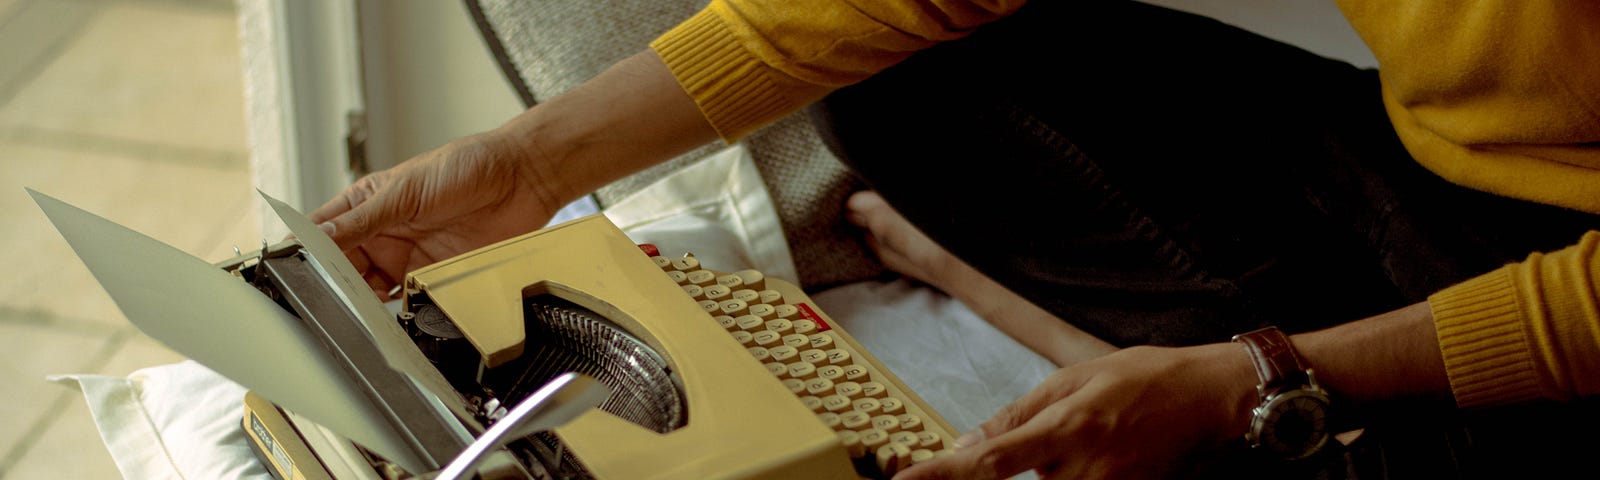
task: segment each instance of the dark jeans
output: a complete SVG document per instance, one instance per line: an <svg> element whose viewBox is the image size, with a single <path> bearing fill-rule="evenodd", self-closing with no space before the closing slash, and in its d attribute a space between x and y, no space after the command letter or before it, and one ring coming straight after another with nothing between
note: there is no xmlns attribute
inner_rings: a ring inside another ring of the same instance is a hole
<svg viewBox="0 0 1600 480"><path fill-rule="evenodd" d="M1419 166L1399 142L1381 104L1378 75L1207 19L1133 1L1036 1L1008 19L983 27L966 39L934 47L858 85L839 90L810 112L831 149L892 205L941 245L1007 287L1078 327L1115 344L1185 345L1220 341L1268 323L1295 332L1331 326L1424 300L1431 293L1536 252L1562 248L1600 225L1600 216L1500 197L1455 186ZM1441 454L1456 467L1464 463L1452 446Z"/></svg>

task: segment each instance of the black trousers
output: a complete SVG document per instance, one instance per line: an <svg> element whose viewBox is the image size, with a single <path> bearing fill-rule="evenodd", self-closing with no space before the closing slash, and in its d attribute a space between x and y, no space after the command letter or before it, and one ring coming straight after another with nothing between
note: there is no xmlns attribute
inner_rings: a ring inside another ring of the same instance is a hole
<svg viewBox="0 0 1600 480"><path fill-rule="evenodd" d="M1268 323L1295 333L1331 326L1425 300L1427 295L1536 252L1562 248L1600 225L1600 216L1491 195L1453 185L1419 166L1399 142L1381 103L1378 73L1323 57L1205 18L1129 1L1038 1L966 38L925 51L862 83L840 90L810 111L831 149L892 205L941 245L1007 287L1076 326L1114 344L1186 345L1220 341ZM1341 477L1349 472L1424 472L1425 477L1484 474L1458 447L1484 444L1477 430L1457 428L1474 420L1450 414L1392 429L1400 433L1370 436L1317 476ZM1575 406L1522 409L1500 424L1523 424L1529 414L1569 418ZM1507 443L1514 456L1566 446L1534 443ZM1414 411L1397 405L1396 416L1415 423ZM1427 460L1395 463L1394 455ZM1547 438L1544 426L1527 433Z"/></svg>

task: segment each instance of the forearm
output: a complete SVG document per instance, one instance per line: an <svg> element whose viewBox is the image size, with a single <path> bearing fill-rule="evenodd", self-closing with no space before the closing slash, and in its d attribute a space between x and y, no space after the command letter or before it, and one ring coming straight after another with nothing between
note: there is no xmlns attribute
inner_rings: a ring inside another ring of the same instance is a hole
<svg viewBox="0 0 1600 480"><path fill-rule="evenodd" d="M626 59L570 91L527 110L492 132L501 138L522 167L555 197L558 206L574 200L610 182L671 158L717 139L717 135L656 54L647 49Z"/></svg>
<svg viewBox="0 0 1600 480"><path fill-rule="evenodd" d="M1415 400L1449 402L1452 397L1441 354L1429 303L1422 302L1398 310L1331 328L1292 336L1292 341L1306 363L1314 370L1317 381L1335 394L1339 400L1349 403L1357 412L1375 403L1393 400Z"/></svg>

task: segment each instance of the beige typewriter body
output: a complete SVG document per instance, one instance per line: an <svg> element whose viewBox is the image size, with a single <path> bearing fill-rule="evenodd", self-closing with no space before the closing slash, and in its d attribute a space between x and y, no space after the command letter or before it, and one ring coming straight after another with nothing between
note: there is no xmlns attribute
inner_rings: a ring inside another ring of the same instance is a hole
<svg viewBox="0 0 1600 480"><path fill-rule="evenodd" d="M786 366L808 360L760 358L768 354L746 332L764 327L743 317L754 315L734 304L698 299L686 292L700 290L680 283L686 271L699 269L690 256L676 262L646 253L603 216L595 215L500 242L413 272L404 281L405 304L422 297L445 312L479 356L479 371L508 363L522 355L527 341L524 324L524 298L551 295L585 308L616 324L657 352L673 369L680 385L685 414L683 425L662 434L597 408L554 430L554 434L594 479L792 478L797 479L860 478L860 465L880 465L866 476L882 476L913 462L947 450L954 437L953 428L826 315L797 286L779 279L758 280L764 300L804 316L807 341L826 345L858 377L848 392L820 381L810 367L796 367L793 376ZM898 435L899 445L881 438L901 428L897 424L876 432L860 413L848 428L839 420L851 404L880 410L882 402L865 398L897 399L894 412L878 411L874 418L914 415L921 425L906 422L906 431L922 437ZM757 307L766 320L779 320L767 307ZM795 340L788 320L775 323ZM810 362L827 367L829 360L818 360L814 349ZM872 381L867 393L856 386ZM733 313L748 321L732 323ZM717 277L728 277L724 272L706 271ZM870 431L879 438L862 438Z"/></svg>

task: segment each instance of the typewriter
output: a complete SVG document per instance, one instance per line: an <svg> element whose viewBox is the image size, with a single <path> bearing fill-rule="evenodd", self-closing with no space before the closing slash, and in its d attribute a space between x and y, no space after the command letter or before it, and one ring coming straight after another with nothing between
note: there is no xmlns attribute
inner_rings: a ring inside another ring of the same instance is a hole
<svg viewBox="0 0 1600 480"><path fill-rule="evenodd" d="M793 284L752 270L722 272L687 253L671 255L631 240L602 215L581 218L476 250L407 274L398 306L379 303L336 247L297 211L263 194L297 238L214 264L184 267L209 271L168 274L222 278L174 288L170 295L226 297L231 311L248 325L173 324L173 305L162 305L150 286L126 287L138 277L198 260L47 196L30 191L124 311L142 331L250 388L240 423L266 469L281 479L357 478L366 479L434 478L472 452L471 472L482 478L628 479L723 478L887 478L900 469L950 452L956 431ZM483 441L535 402L546 402L552 385L575 375L603 385L601 395L556 424L488 445ZM135 266L104 260L140 249Z"/></svg>

